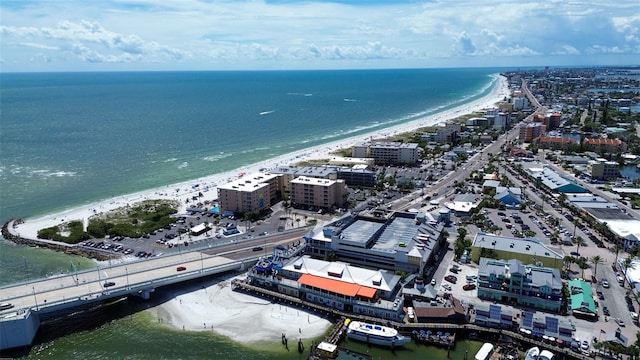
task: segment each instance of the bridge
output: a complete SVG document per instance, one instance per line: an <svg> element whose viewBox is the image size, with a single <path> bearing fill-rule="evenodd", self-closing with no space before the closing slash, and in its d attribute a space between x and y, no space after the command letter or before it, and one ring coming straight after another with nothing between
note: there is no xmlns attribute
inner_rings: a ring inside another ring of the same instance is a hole
<svg viewBox="0 0 640 360"><path fill-rule="evenodd" d="M94 269L82 271L0 287L0 301L6 309L0 310L0 350L30 346L39 328L41 318L51 316L71 310L90 307L106 301L132 296L148 299L156 288L171 285L230 271L243 271L254 265L260 256L264 256L266 252L254 252L244 244L238 244L233 248L226 249L216 248L206 248L145 259L108 265L101 265ZM303 247L293 249L295 253L302 251ZM279 242L290 242L291 237L284 235L290 239Z"/></svg>

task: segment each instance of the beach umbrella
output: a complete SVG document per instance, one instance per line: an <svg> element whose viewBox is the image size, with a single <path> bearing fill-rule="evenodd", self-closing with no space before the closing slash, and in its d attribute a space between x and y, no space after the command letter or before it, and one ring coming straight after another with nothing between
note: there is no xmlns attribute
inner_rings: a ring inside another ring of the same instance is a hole
<svg viewBox="0 0 640 360"><path fill-rule="evenodd" d="M432 333L432 331L431 330L427 330L426 333L427 335L431 335Z"/></svg>

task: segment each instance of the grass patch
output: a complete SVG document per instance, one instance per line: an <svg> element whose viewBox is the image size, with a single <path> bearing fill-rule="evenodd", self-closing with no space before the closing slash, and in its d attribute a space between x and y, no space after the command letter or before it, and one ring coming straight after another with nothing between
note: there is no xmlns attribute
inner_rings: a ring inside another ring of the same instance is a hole
<svg viewBox="0 0 640 360"><path fill-rule="evenodd" d="M177 201L165 200L147 200L136 204L119 208L103 214L96 215L90 218L87 232L92 236L98 238L103 238L107 235L115 236L118 235L135 238L170 224L176 220L169 215L176 214L179 204Z"/></svg>

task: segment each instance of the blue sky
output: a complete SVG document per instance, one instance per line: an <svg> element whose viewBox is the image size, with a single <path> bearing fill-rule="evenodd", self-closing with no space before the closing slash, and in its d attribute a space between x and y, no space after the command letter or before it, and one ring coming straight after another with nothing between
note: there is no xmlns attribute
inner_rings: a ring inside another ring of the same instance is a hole
<svg viewBox="0 0 640 360"><path fill-rule="evenodd" d="M74 71L296 69L394 68L529 66L564 66L640 64L640 0L600 0L578 1L550 0L465 0L395 1L388 0L336 1L257 0L239 1L197 0L2 0L0 4L0 71Z"/></svg>

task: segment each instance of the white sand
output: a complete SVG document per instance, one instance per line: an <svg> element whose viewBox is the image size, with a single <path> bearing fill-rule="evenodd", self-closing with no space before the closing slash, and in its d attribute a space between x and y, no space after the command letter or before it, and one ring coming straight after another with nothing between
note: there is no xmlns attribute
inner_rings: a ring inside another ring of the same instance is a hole
<svg viewBox="0 0 640 360"><path fill-rule="evenodd" d="M284 155L224 173L216 174L207 177L154 189L133 194L120 196L74 208L56 214L48 215L34 219L27 218L23 223L16 226L12 232L26 238L36 239L38 230L46 227L50 227L65 221L78 220L85 221L94 214L108 211L147 199L171 199L181 201L184 211L189 205L184 201L192 196L202 192L204 196L198 201L215 200L217 196L216 186L237 179L239 174L244 173L249 174L257 172L263 168L269 169L311 159L317 159L330 158L330 153L339 149L351 147L356 143L371 138L379 138L412 131L421 127L432 126L460 116L485 109L493 108L496 103L510 96L507 79L500 75L498 84L489 95L467 104L408 123L385 129L380 131L354 137L307 149L303 151ZM192 186L196 184L200 186L194 190Z"/></svg>
<svg viewBox="0 0 640 360"><path fill-rule="evenodd" d="M295 308L273 303L267 300L231 290L229 279L197 291L178 295L173 299L150 310L154 313L158 321L170 326L187 331L212 331L228 337L234 341L246 343L267 341L272 342L280 341L283 333L287 336L290 347L295 347L299 338L309 339L321 336L331 324L328 320Z"/></svg>
<svg viewBox="0 0 640 360"><path fill-rule="evenodd" d="M186 294L179 295L173 300L152 309L161 321L179 329L215 331L237 341L243 342L268 341L279 341L283 332L293 341L301 337L306 339L320 336L330 325L328 321L296 309L271 303L263 299L231 291L226 281L211 287ZM329 153L338 149L345 148L365 139L378 138L411 131L419 127L432 126L460 116L485 109L493 108L495 104L510 95L506 78L500 76L498 84L489 95L470 103L415 121L372 133L334 142L295 153L288 154L229 172L129 195L125 195L94 203L35 219L29 218L9 231L24 237L36 239L38 229L56 225L63 221L78 220L86 221L90 216L147 199L173 199L182 201L183 209L189 206L183 201L202 190L205 200L214 200L217 196L216 186L238 178L239 173L256 173L262 168L268 169L310 159L330 158ZM191 186L195 184L200 184L195 191Z"/></svg>

